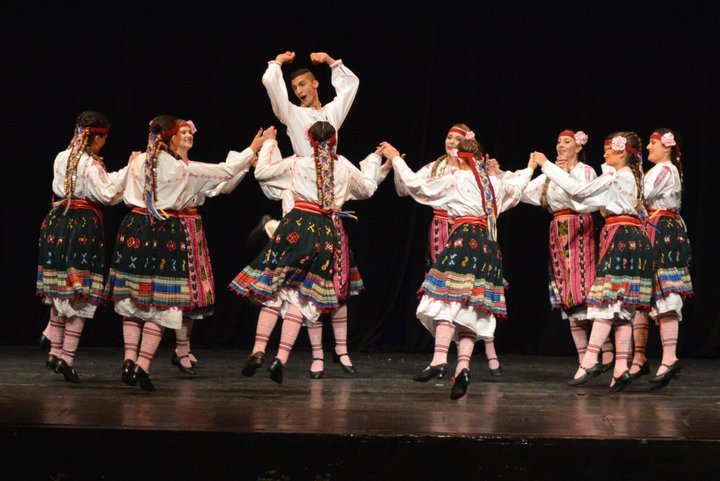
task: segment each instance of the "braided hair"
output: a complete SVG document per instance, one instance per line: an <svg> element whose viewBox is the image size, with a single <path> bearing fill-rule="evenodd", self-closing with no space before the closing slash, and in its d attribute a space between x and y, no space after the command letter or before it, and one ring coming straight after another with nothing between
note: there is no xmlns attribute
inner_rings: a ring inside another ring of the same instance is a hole
<svg viewBox="0 0 720 481"><path fill-rule="evenodd" d="M65 195L68 200L65 212L69 208L70 202L76 187L78 162L83 154L88 154L93 156L98 161L102 162L100 158L93 155L90 151L90 147L97 136L107 136L110 128L110 122L104 114L94 111L84 111L78 116L74 133L68 147L70 151L67 161L64 184Z"/></svg>
<svg viewBox="0 0 720 481"><path fill-rule="evenodd" d="M174 132L175 126L181 121L177 117L170 115L160 115L151 120L149 127L148 143L146 151L146 155L144 169L145 182L144 187L144 198L146 205L146 216L150 217L151 222L154 219L163 220L166 218L155 208L155 203L157 196L157 160L161 151L165 151L174 157L179 159L179 155L168 147L168 143Z"/></svg>
<svg viewBox="0 0 720 481"><path fill-rule="evenodd" d="M466 162L474 176L483 198L483 205L488 224L488 229L491 239L497 239L497 219L498 213L495 193L486 170L484 157L479 143L474 138L462 140L458 145L458 159L461 164Z"/></svg>
<svg viewBox="0 0 720 481"><path fill-rule="evenodd" d="M336 130L329 122L323 121L317 121L308 130L311 145L314 151L313 156L315 161L316 171L316 178L317 192L319 203L323 209L329 211L334 208L334 166L337 155L335 150L336 140Z"/></svg>
<svg viewBox="0 0 720 481"><path fill-rule="evenodd" d="M642 156L641 157L642 147L642 140L635 132L629 131L622 131L616 132L606 137L606 141L611 139L616 136L624 137L627 141L626 145L634 149L638 153L636 154L626 149L625 154L627 164L631 169L635 177L637 190L636 210L644 215L645 210L644 204L643 183Z"/></svg>

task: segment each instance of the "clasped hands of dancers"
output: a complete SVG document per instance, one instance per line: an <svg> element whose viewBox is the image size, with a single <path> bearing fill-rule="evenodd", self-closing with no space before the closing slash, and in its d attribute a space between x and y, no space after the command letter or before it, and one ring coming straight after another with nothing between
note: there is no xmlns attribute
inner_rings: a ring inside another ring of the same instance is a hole
<svg viewBox="0 0 720 481"><path fill-rule="evenodd" d="M78 117L71 145L55 158L53 192L58 198L41 225L37 293L51 308L50 322L42 337L51 341L47 365L70 382L81 382L73 362L85 320L94 316L96 306L110 300L123 320L124 356L120 377L124 383L155 391L149 369L166 327L177 331L172 361L184 373L194 376L197 360L190 351L190 332L195 321L211 315L215 298L214 279L199 207L210 197L232 192L252 167L265 195L283 203L282 220L263 221L256 230L266 242L254 259L229 283L230 290L260 306L254 348L241 369L244 376L252 376L265 362L267 343L279 317L283 317L278 351L268 368L272 381L283 383L283 371L302 325L307 327L313 354L309 378L323 378L322 318L330 316L336 343L333 358L347 374L355 373L347 348L347 299L365 290L342 220L354 214L343 210L345 201L371 198L392 167L396 192L434 209L429 233L427 268L416 315L435 340L433 360L413 378L420 383L447 376L449 345L458 347L450 399L463 398L470 383L470 362L476 341L483 339L491 375L500 376L501 369L493 343L496 323L506 318L502 257L497 240L498 215L522 202L544 207L552 213L549 238L549 302L568 320L581 364L568 384L577 386L613 367L610 391L617 392L650 370L645 355L649 316L658 323L663 343L663 360L651 382L658 388L667 385L681 370L675 352L683 300L693 294L689 272L690 244L679 212L682 186L679 134L668 129L655 129L646 147L654 167L643 174L640 155L641 141L634 132L616 132L606 138L602 176L583 162L587 134L565 129L558 136L555 164L538 151L531 154L526 168L507 173L483 152L472 130L465 124L453 124L445 138L443 155L414 172L393 145L384 141L357 166L337 152L339 129L353 101L359 80L343 63L322 52L310 54L312 62L329 64L337 96L327 105L319 104L318 82L310 70L300 68L291 75L290 84L301 105L290 103L281 67L295 59L295 52L283 52L269 63L263 79L274 113L287 128L295 155L283 158L278 147L275 128L260 129L244 151L230 151L226 161L218 164L191 161L188 157L197 129L193 122L165 114L151 120L146 152L132 154L126 167L108 174L99 153L109 135L110 123L102 113L87 110ZM100 205L114 205L122 201L131 208L119 227L109 273L106 280ZM592 213L600 209L604 217L598 254ZM600 353L614 353L609 334L615 328L614 359L600 359ZM538 164L543 174L531 179Z"/></svg>

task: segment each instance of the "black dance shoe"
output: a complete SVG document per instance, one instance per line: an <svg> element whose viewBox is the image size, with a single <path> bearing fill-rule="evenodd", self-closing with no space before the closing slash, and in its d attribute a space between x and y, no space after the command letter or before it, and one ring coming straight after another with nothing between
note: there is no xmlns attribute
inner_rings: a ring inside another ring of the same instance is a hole
<svg viewBox="0 0 720 481"><path fill-rule="evenodd" d="M466 395L468 385L470 384L469 370L466 368L461 370L459 374L455 376L454 383L451 390L450 397L451 400L456 400Z"/></svg>
<svg viewBox="0 0 720 481"><path fill-rule="evenodd" d="M175 366L181 366L180 360L186 357L190 358L188 357L192 354L188 351L188 355L180 357L177 355L176 351L173 351L171 359L171 364ZM191 365L191 368L195 368L197 366L197 362L190 361ZM184 368L187 369L189 368ZM187 371L182 371L185 372Z"/></svg>
<svg viewBox="0 0 720 481"><path fill-rule="evenodd" d="M150 378L148 373L143 370L139 365L135 364L133 371L133 376L142 389L146 391L155 391L156 389Z"/></svg>
<svg viewBox="0 0 720 481"><path fill-rule="evenodd" d="M46 350L50 348L51 347L51 343L50 339L43 334L41 334L37 341L38 345L41 350Z"/></svg>
<svg viewBox="0 0 720 481"><path fill-rule="evenodd" d="M500 365L496 368L494 369L489 367L488 363L488 369L490 373L491 376L496 377L501 377L502 375L502 366ZM500 361L496 358L491 358L487 360L489 362L494 360L499 362Z"/></svg>
<svg viewBox="0 0 720 481"><path fill-rule="evenodd" d="M121 375L122 382L127 385L131 386L135 386L137 383L137 379L134 372L135 362L127 358L122 364Z"/></svg>
<svg viewBox="0 0 720 481"><path fill-rule="evenodd" d="M341 364L340 358L344 356L347 356L349 360L349 354L347 353L342 354L338 355L337 353L333 352L333 361L334 363L339 364L343 371L350 374L354 374L357 372L355 368L351 365L349 366L342 363Z"/></svg>
<svg viewBox="0 0 720 481"><path fill-rule="evenodd" d="M633 363L634 366L638 366L640 370L634 373L630 373L631 378L635 379L645 375L649 375L650 369L648 361L646 360L643 364Z"/></svg>
<svg viewBox="0 0 720 481"><path fill-rule="evenodd" d="M258 368L262 366L264 361L265 353L262 351L258 351L249 356L245 362L241 371L244 376L249 377L253 376Z"/></svg>
<svg viewBox="0 0 720 481"><path fill-rule="evenodd" d="M177 355L174 356L178 359L176 364L180 371L186 374L190 375L194 375L196 374L191 361L191 367L186 367L182 365L181 360L186 358L189 359L189 354L183 356L177 357ZM174 361L173 364L175 364ZM173 361L175 360L174 358Z"/></svg>
<svg viewBox="0 0 720 481"><path fill-rule="evenodd" d="M284 367L281 361L276 357L267 370L270 372L270 378L275 382L282 385L283 379L283 369Z"/></svg>
<svg viewBox="0 0 720 481"><path fill-rule="evenodd" d="M49 354L45 364L47 368L53 371L56 371L57 363L59 362L59 358L53 354Z"/></svg>
<svg viewBox="0 0 720 481"><path fill-rule="evenodd" d="M314 371L310 370L309 373L309 377L312 379L319 379L323 378L324 373L324 369L319 371ZM324 361L324 359L320 358L313 358L313 361Z"/></svg>
<svg viewBox="0 0 720 481"><path fill-rule="evenodd" d="M581 365L580 368L584 370L585 374L579 378L574 378L568 381L567 385L572 386L580 386L585 383L592 378L596 377L600 375L602 371L602 367L601 363L596 363L592 368L586 368Z"/></svg>
<svg viewBox="0 0 720 481"><path fill-rule="evenodd" d="M413 380L420 382L426 382L433 378L443 379L445 375L447 370L447 363L443 363L436 366L429 365L422 371L414 376Z"/></svg>
<svg viewBox="0 0 720 481"><path fill-rule="evenodd" d="M653 384L654 384L653 389L659 389L666 386L673 378L677 378L681 368L679 361L675 361L672 365L660 364L668 368L663 374L654 376L648 381Z"/></svg>
<svg viewBox="0 0 720 481"><path fill-rule="evenodd" d="M56 365L55 371L62 374L66 382L79 383L81 382L78 374L73 367L68 365L63 359L59 359Z"/></svg>
<svg viewBox="0 0 720 481"><path fill-rule="evenodd" d="M614 383L609 389L609 393L616 393L626 388L631 382L633 378L629 375L629 370L625 370L619 377L613 377Z"/></svg>

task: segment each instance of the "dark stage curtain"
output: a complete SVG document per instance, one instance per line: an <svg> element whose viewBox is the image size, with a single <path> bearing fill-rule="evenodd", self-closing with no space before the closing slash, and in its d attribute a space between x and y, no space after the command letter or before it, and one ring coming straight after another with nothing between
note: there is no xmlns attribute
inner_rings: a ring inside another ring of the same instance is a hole
<svg viewBox="0 0 720 481"><path fill-rule="evenodd" d="M720 79L715 64L720 55L716 24L719 9L716 4L659 6L547 4L520 7L511 2L431 3L429 9L325 4L308 4L306 20L293 13L239 11L235 14L176 8L147 21L147 10L121 10L99 17L82 8L40 17L16 7L5 16L3 111L6 144L2 185L2 292L4 296L0 341L9 344L32 343L46 323L48 310L34 295L38 231L51 199L52 160L70 141L76 116L85 109L102 110L114 125L103 153L111 171L124 166L131 150L145 150L148 120L162 112L192 119L199 128L190 158L210 162L223 161L228 150L246 148L259 126L278 125L281 153L292 154L284 129L274 117L261 78L268 61L281 51L296 50L299 59L283 72L309 65L309 52L325 51L342 60L361 78L360 89L340 136L339 152L357 163L385 139L398 147L415 170L441 155L447 130L455 122L468 123L488 152L510 171L525 167L530 151L541 150L553 159L557 133L566 128L585 130L591 139L586 147L588 163L600 171L603 137L616 130L635 130L645 141L655 127L670 127L684 134L684 215L693 245L693 279L697 295L685 306L679 345L680 357L717 357L720 353L720 331L717 272L717 186L720 170L712 150L717 146ZM351 351L430 351L433 341L415 318L416 292L423 278L431 209L396 195L391 173L372 199L348 204L360 218L345 225L368 291L349 302ZM509 318L497 326L496 343L499 353L571 355L574 349L567 324L548 306L546 280L548 212L522 204L499 217L499 237L504 259ZM208 200L202 208L218 292L215 316L196 323L193 346L251 348L258 309L225 287L249 259L244 240L263 214L280 215L280 203L267 200L250 174L232 194ZM121 322L110 308L104 308L86 325L82 345L122 345ZM104 209L107 247L110 254L118 225L128 209L121 205ZM323 102L333 99L328 67L312 66L318 77ZM658 330L651 326L649 352L652 357L661 351ZM327 322L325 345L332 346L332 332Z"/></svg>

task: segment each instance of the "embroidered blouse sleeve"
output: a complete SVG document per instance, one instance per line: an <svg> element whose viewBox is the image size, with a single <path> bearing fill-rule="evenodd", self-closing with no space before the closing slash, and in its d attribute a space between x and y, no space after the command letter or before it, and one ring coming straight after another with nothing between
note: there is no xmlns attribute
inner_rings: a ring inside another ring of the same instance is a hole
<svg viewBox="0 0 720 481"><path fill-rule="evenodd" d="M372 153L361 162L361 169L357 169L351 162L345 159L349 174L348 191L346 195L346 200L360 200L369 198L377 191L378 184L376 180L378 175L377 172L379 170L381 157Z"/></svg>
<svg viewBox="0 0 720 481"><path fill-rule="evenodd" d="M502 179L492 176L489 177L495 191L498 213L505 212L518 204L523 196L523 193L531 179L534 169L528 168L517 170L507 181L504 176Z"/></svg>
<svg viewBox="0 0 720 481"><path fill-rule="evenodd" d="M542 174L531 180L523 191L521 199L521 202L537 206L541 206L541 200L547 178L547 175Z"/></svg>
<svg viewBox="0 0 720 481"><path fill-rule="evenodd" d="M93 160L88 170L88 182L87 187L90 194L94 199L105 205L115 205L121 201L128 176L128 167L126 166L115 172L107 173L104 167L98 162Z"/></svg>
<svg viewBox="0 0 720 481"><path fill-rule="evenodd" d="M396 186L399 181L406 193L420 203L436 207L441 207L446 204L450 193L454 184L453 176L448 174L433 178L426 178L422 176L427 172L419 171L417 174L410 169L402 158L398 156L392 160L395 173Z"/></svg>
<svg viewBox="0 0 720 481"><path fill-rule="evenodd" d="M239 175L245 176L249 170L254 154L251 148L247 147L243 152L229 151L226 161L218 164L191 161L188 165L188 187L191 192L210 192L223 182L231 181L235 177Z"/></svg>
<svg viewBox="0 0 720 481"><path fill-rule="evenodd" d="M541 170L554 182L572 197L576 200L581 200L583 204L600 207L605 205L607 201L607 193L613 186L617 187L617 172L612 168L602 175L591 181L587 182L580 182L575 179L569 174L551 162L545 162Z"/></svg>
<svg viewBox="0 0 720 481"><path fill-rule="evenodd" d="M644 179L643 192L645 200L651 200L657 197L673 186L674 179L671 168L667 165L663 165L658 168L656 166L648 172Z"/></svg>
<svg viewBox="0 0 720 481"><path fill-rule="evenodd" d="M292 187L293 181L292 167L296 157L282 158L279 148L275 140L266 140L263 144L258 156L258 161L255 170L255 177L263 186L263 190L267 196L266 188L270 192L278 192Z"/></svg>
<svg viewBox="0 0 720 481"><path fill-rule="evenodd" d="M395 188L398 196L402 197L410 195L410 193L405 185L398 176L396 169L396 174L394 178ZM430 179L432 171L433 162L427 164L417 171L416 174L419 178L424 179Z"/></svg>

